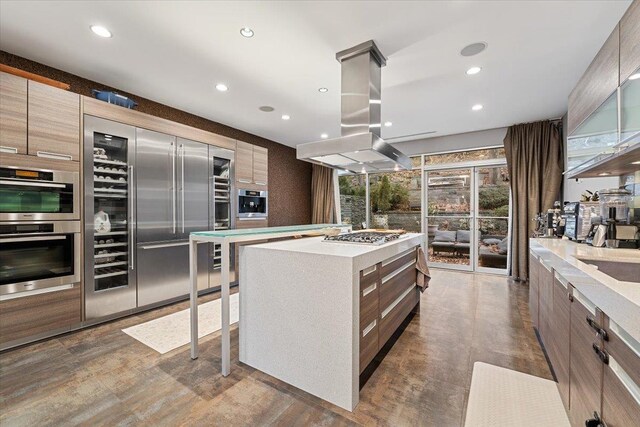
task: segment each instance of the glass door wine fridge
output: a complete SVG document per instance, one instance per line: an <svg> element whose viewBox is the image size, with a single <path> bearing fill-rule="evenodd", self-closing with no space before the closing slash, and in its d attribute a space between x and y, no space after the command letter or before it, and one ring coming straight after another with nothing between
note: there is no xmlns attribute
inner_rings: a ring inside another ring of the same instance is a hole
<svg viewBox="0 0 640 427"><path fill-rule="evenodd" d="M235 228L235 221L232 214L234 212L232 204L234 199L233 195L234 169L234 151L209 146L210 173L210 223L213 230L226 230ZM221 247L217 244L210 244L210 279L209 288L220 288L220 271L222 259L221 256ZM235 265L234 261L235 251L231 250L231 266ZM235 272L231 271L230 282L235 282Z"/></svg>
<svg viewBox="0 0 640 427"><path fill-rule="evenodd" d="M135 212L136 208L135 185L135 147L136 133L134 127L90 116L84 116L84 183L85 255L84 260L85 276L85 314L88 321L124 312L136 308L137 304L135 258Z"/></svg>

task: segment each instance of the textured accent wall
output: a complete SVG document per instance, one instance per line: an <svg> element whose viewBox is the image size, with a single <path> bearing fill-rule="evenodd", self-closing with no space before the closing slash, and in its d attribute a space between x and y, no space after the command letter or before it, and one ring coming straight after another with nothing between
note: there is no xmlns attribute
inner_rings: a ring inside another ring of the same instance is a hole
<svg viewBox="0 0 640 427"><path fill-rule="evenodd" d="M132 98L138 103L138 111L253 144L269 149L268 166L269 192L269 225L273 226L311 223L311 164L297 160L295 149L291 148L270 140L179 110L106 85L89 80L12 54L4 51L0 51L0 63L70 84L72 92L91 97L91 89L113 90Z"/></svg>

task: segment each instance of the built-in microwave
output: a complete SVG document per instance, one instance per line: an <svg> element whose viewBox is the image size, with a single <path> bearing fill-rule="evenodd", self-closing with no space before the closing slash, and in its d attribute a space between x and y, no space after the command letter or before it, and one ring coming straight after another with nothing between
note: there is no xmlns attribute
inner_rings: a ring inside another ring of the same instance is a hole
<svg viewBox="0 0 640 427"><path fill-rule="evenodd" d="M266 218L268 213L268 191L248 190L239 189L238 192L238 218Z"/></svg>
<svg viewBox="0 0 640 427"><path fill-rule="evenodd" d="M80 282L81 226L79 221L46 221L24 222L0 222L0 296L21 292L72 284Z"/></svg>
<svg viewBox="0 0 640 427"><path fill-rule="evenodd" d="M75 172L28 169L13 167L0 167L0 221L75 220L80 220L79 203L79 173Z"/></svg>

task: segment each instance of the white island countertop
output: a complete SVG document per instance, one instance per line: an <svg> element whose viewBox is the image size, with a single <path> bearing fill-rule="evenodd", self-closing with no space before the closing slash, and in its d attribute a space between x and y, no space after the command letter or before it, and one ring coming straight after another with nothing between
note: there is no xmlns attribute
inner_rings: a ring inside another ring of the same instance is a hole
<svg viewBox="0 0 640 427"><path fill-rule="evenodd" d="M632 249L621 249L599 248L563 239L540 238L530 240L530 249L536 256L562 276L636 340L640 342L640 283L628 282L617 280L599 271L596 267L582 261L587 260L622 262L637 264L638 268L638 282L640 282L640 250Z"/></svg>

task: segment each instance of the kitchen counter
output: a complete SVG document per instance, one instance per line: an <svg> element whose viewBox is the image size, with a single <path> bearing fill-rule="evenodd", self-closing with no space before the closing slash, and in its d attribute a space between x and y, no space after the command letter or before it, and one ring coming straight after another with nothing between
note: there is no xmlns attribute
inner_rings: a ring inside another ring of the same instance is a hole
<svg viewBox="0 0 640 427"><path fill-rule="evenodd" d="M372 329L376 335L393 321L393 328L419 303L419 292L415 285L415 251L412 260L411 251L424 242L424 234L409 233L401 238L382 245L324 242L322 237L298 239L240 247L240 361L305 391L350 411L354 409L359 400L360 342ZM364 295L369 297L382 295L386 286L395 291L389 301L380 297L380 303L389 306L379 317L377 299L375 305L374 321L360 318L360 306L362 302L361 277L372 277L384 270L386 276L375 280L363 281ZM375 354L379 349L376 341Z"/></svg>
<svg viewBox="0 0 640 427"><path fill-rule="evenodd" d="M533 254L541 259L543 263L551 267L560 275L569 281L572 285L605 313L636 340L640 342L640 283L629 282L617 280L601 272L595 267L578 258L604 261L624 262L638 264L638 281L640 282L640 250L624 249L597 248L563 239L538 238L530 240L530 249Z"/></svg>

